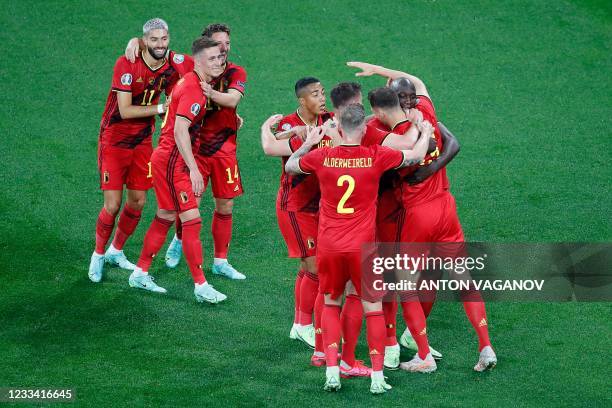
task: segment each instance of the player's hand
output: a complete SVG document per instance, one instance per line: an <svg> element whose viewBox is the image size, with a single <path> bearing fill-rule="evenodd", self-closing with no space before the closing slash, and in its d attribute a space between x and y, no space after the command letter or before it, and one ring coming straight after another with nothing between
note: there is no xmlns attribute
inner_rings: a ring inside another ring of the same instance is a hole
<svg viewBox="0 0 612 408"><path fill-rule="evenodd" d="M168 112L167 111L170 105L171 101L171 95L167 97L163 105L164 109L164 112Z"/></svg>
<svg viewBox="0 0 612 408"><path fill-rule="evenodd" d="M212 86L208 83L204 81L203 81L201 82L200 83L201 87L204 93L207 97L211 97L212 94L214 90Z"/></svg>
<svg viewBox="0 0 612 408"><path fill-rule="evenodd" d="M406 110L405 111L407 119L412 123L418 123L422 121L423 117L422 112L415 108L411 108Z"/></svg>
<svg viewBox="0 0 612 408"><path fill-rule="evenodd" d="M307 135L306 138L305 143L313 146L319 143L325 134L326 130L324 126L319 126L317 127L313 127L308 129Z"/></svg>
<svg viewBox="0 0 612 408"><path fill-rule="evenodd" d="M194 170L190 170L190 178L192 185L192 190L194 194L196 197L200 197L202 194L204 190L204 185L203 178L201 174L197 168Z"/></svg>
<svg viewBox="0 0 612 408"><path fill-rule="evenodd" d="M432 124L428 121L424 120L420 122L417 122L417 126L420 132L425 136L431 137L432 136L434 132L434 128Z"/></svg>
<svg viewBox="0 0 612 408"><path fill-rule="evenodd" d="M279 123L283 116L284 115L279 114L275 114L271 116L262 124L262 128L271 128L275 126Z"/></svg>
<svg viewBox="0 0 612 408"><path fill-rule="evenodd" d="M125 50L125 57L132 63L134 63L138 57L139 49L139 43L138 38L134 38L130 39Z"/></svg>
<svg viewBox="0 0 612 408"><path fill-rule="evenodd" d="M341 138L341 136L338 129L338 124L336 119L335 117L329 119L325 122L323 126L325 127L325 134L326 134L333 139Z"/></svg>
<svg viewBox="0 0 612 408"><path fill-rule="evenodd" d="M377 70L378 66L376 65L371 64L362 62L347 62L347 66L355 68L362 70L354 75L358 77L367 76L371 76L377 74Z"/></svg>
<svg viewBox="0 0 612 408"><path fill-rule="evenodd" d="M238 129L241 129L244 123L244 121L242 117L240 115L236 114L238 123Z"/></svg>

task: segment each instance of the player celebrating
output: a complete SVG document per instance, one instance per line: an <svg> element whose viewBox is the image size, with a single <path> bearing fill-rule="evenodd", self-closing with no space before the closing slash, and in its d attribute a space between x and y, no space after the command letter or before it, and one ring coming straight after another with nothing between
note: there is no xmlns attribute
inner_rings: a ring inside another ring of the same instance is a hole
<svg viewBox="0 0 612 408"><path fill-rule="evenodd" d="M123 252L123 246L138 224L146 197L146 192L151 186L150 158L152 151L152 143L151 136L154 131L155 115L164 113L167 106L158 103L162 91L168 93L179 76L187 72L166 58L169 39L167 23L158 18L147 21L143 27L143 45L142 58L135 62L130 62L124 57L118 58L115 64L112 85L101 122L98 155L98 163L100 174L100 184L104 194L104 205L98 216L96 227L96 241L95 250L91 258L88 275L93 282L99 282L102 278L104 261L126 269L133 269L134 265L127 260ZM113 241L105 254L105 248L114 227L116 216L121 206L124 184L127 188L127 199L120 216L117 230Z"/></svg>
<svg viewBox="0 0 612 408"><path fill-rule="evenodd" d="M457 214L455 200L449 190L449 184L444 167L434 173L421 184L413 185L405 183L402 189L402 201L406 211L405 217L416 222L403 224L401 235L402 242L451 242L464 243L464 235ZM433 123L437 123L434 107L423 81L413 75L362 62L349 62L348 65L361 69L357 76L380 75L389 79L391 88L403 97L401 102L404 107L413 107L419 110L425 119ZM478 337L480 354L478 362L474 367L474 371L482 371L493 368L497 362L497 358L491 346L488 330L488 324L484 302L471 300L463 302L465 312ZM420 303L426 318L433 307L433 301L429 301ZM439 129L434 132L439 136Z"/></svg>
<svg viewBox="0 0 612 408"><path fill-rule="evenodd" d="M363 106L353 103L340 112L340 127L343 134L343 144L329 149L317 149L308 153L321 138L323 133L320 128L310 132L306 141L288 160L285 167L286 172L293 174L314 174L318 177L321 193L321 208L319 230L319 250L317 256L317 266L320 282L319 290L326 297L322 318L324 344L327 364L325 390L334 391L341 388L337 352L341 334L340 323L340 310L341 298L348 280L353 284L356 294L360 296L366 316L367 335L372 367L370 392L377 394L386 392L391 387L384 381L383 370L385 330L381 299L366 285L362 286L361 265L361 245L375 240L375 225L372 215L375 211L378 186L378 181L384 171L417 163L422 160L427 150L431 126L423 128L423 135L414 146L414 150L398 151L378 146L362 147L360 143L365 133L365 112Z"/></svg>
<svg viewBox="0 0 612 408"><path fill-rule="evenodd" d="M294 135L285 142L282 151L265 151L269 155L283 156L283 169L276 204L276 210L279 228L288 248L289 258L300 258L300 268L297 274L294 290L295 305L294 322L290 332L290 338L301 340L311 347L315 347L315 328L312 323L312 316L318 292L318 280L316 268L316 247L319 205L319 188L316 178L303 175L289 175L284 170L284 165L290 155L302 145L303 141L298 135ZM333 116L326 109L325 91L319 80L313 77L306 77L298 80L295 85L295 93L299 106L295 112L282 118L277 128L280 131L289 132L305 126L312 127L320 126ZM331 138L325 136L315 148L331 146ZM323 352L321 348L315 351L313 359L321 361ZM315 320L318 320L318 313L315 313Z"/></svg>
<svg viewBox="0 0 612 408"><path fill-rule="evenodd" d="M239 168L236 153L236 137L241 121L235 111L245 92L247 75L244 68L227 60L231 48L229 27L221 22L208 25L201 34L219 43L219 47L223 55L225 64L223 73L209 83L203 81L202 86L208 99L204 124L198 133L201 140L200 148L196 153L196 160L206 185L211 181L215 205L211 227L214 245L213 273L233 279L246 279L245 275L235 270L227 259L232 233L232 217L233 199L243 193ZM166 252L166 265L172 268L178 265L182 252L181 229L180 220L177 224L177 232ZM132 58L139 46L137 39L131 39L126 50L126 55ZM176 54L177 61L187 66L194 66L190 56Z"/></svg>
<svg viewBox="0 0 612 408"><path fill-rule="evenodd" d="M169 109L164 119L159 145L152 156L152 164L154 187L158 205L157 213L145 237L142 251L136 267L129 279L129 286L161 293L166 293L165 289L155 284L148 272L153 258L161 248L169 230L178 215L182 221L185 257L195 283L194 293L197 301L202 302L217 303L226 299L225 295L217 291L207 283L202 268L202 247L200 239L201 221L197 199L204 190L204 182L194 157L193 148L198 146L198 132L206 113L205 109L207 98L202 92L200 81L209 82L223 73L224 56L218 43L207 37L200 37L191 45L195 65L194 71L186 75L177 85L173 93Z"/></svg>

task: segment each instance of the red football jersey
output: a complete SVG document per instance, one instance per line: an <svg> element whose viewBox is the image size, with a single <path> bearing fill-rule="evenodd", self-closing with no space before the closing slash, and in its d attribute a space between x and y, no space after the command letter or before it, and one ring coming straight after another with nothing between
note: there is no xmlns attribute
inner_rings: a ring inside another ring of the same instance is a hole
<svg viewBox="0 0 612 408"><path fill-rule="evenodd" d="M190 72L181 79L177 84L172 94L172 99L169 107L162 124L162 130L157 150L169 155L177 150L174 134L174 129L177 115L183 117L189 120L191 123L189 130L193 152L197 149L198 143L198 132L202 124L205 114L206 97L203 93L200 84L201 79L196 72ZM179 163L185 163L179 153L178 157Z"/></svg>
<svg viewBox="0 0 612 408"><path fill-rule="evenodd" d="M285 211L308 212L315 213L319 211L319 205L320 193L318 181L316 175L290 175L286 173L284 169L288 157L283 157L279 191L277 197L277 207ZM286 131L297 126L304 126L305 123L296 111L296 112L282 118L278 125L278 131ZM301 138L294 135L288 140L292 151L295 151L301 147L303 143ZM318 127L334 116L332 112L327 112L317 117L317 125ZM331 138L325 135L319 144L312 149L332 146Z"/></svg>
<svg viewBox="0 0 612 408"><path fill-rule="evenodd" d="M151 137L155 128L155 116L142 118L122 119L120 115L117 98L117 92L132 92L132 104L145 106L158 104L162 92L169 94L172 87L180 78L192 70L193 65L184 64L181 56L172 52L163 65L154 70L150 68L142 57L138 58L134 63L129 62L124 56L118 58L115 64L111 88L107 100L100 127L100 135L99 142L103 144L132 149L141 144L152 144Z"/></svg>
<svg viewBox="0 0 612 408"><path fill-rule="evenodd" d="M403 161L403 155L400 151L377 145L366 147L358 145L341 145L341 146L311 151L301 158L299 165L303 172L317 174L321 192L321 204L318 236L319 242L318 247L327 252L357 252L361 250L361 244L375 241L375 227L377 195L380 177L386 171L400 166Z"/></svg>
<svg viewBox="0 0 612 408"><path fill-rule="evenodd" d="M206 110L205 120L199 134L200 140L200 147L198 153L205 157L227 157L236 155L238 120L235 108L224 107L220 106L209 99L207 103ZM235 89L244 95L247 78L247 74L244 68L228 61L224 72L218 77L211 82L212 87L219 92L225 92L230 89Z"/></svg>
<svg viewBox="0 0 612 408"><path fill-rule="evenodd" d="M428 201L442 192L449 189L449 182L446 173L446 169L442 168L430 177L421 183L413 185L406 183L402 183L401 188L401 195L404 206L408 207L423 203ZM422 112L424 120L428 120L435 127L434 136L436 140L437 149L432 152L427 154L422 162L418 165L402 169L399 173L402 178L413 173L420 166L429 164L438 157L443 148L443 142L437 124L437 120L431 100L425 96L419 96L419 102L415 107ZM407 121L399 122L392 130L378 120L378 126L385 131L390 131L397 134L403 134L411 127L411 122Z"/></svg>

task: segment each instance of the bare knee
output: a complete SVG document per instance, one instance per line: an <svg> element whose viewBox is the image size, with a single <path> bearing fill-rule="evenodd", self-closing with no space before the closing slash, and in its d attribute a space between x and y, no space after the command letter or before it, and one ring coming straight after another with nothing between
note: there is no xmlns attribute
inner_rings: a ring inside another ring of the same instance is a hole
<svg viewBox="0 0 612 408"><path fill-rule="evenodd" d="M372 302L366 301L362 299L362 303L363 307L365 313L373 312L382 311L382 302Z"/></svg>
<svg viewBox="0 0 612 408"><path fill-rule="evenodd" d="M232 214L233 205L234 203L233 199L224 199L216 198L215 201L215 211L221 214Z"/></svg>
<svg viewBox="0 0 612 408"><path fill-rule="evenodd" d="M316 259L316 257L312 256L314 257L308 257L303 259L303 265L308 272L315 275L317 274Z"/></svg>
<svg viewBox="0 0 612 408"><path fill-rule="evenodd" d="M325 294L324 297L324 302L326 305L335 306L339 306L341 305L342 297L340 296L339 295L336 299L332 298L330 294Z"/></svg>
<svg viewBox="0 0 612 408"><path fill-rule="evenodd" d="M107 212L112 215L116 215L119 211L121 207L121 197L105 197L104 203L104 207Z"/></svg>

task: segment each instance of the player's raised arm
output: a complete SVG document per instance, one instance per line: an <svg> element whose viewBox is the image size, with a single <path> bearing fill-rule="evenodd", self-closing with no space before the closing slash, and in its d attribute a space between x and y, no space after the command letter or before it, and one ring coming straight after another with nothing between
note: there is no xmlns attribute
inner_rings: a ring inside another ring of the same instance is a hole
<svg viewBox="0 0 612 408"><path fill-rule="evenodd" d="M291 174L304 174L299 164L300 158L302 157L312 149L312 147L319 143L323 137L325 133L326 129L325 127L315 127L309 130L307 137L303 144L299 149L292 153L287 162L285 168L286 173Z"/></svg>
<svg viewBox="0 0 612 408"><path fill-rule="evenodd" d="M290 156L292 152L288 139L281 140L277 140L271 130L272 127L277 124L282 119L282 115L276 114L271 116L262 124L261 131L261 143L265 154L269 156Z"/></svg>
<svg viewBox="0 0 612 408"><path fill-rule="evenodd" d="M401 168L417 164L422 161L427 153L428 148L429 144L429 140L433 134L434 130L433 126L427 121L425 121L420 125L421 135L418 140L414 146L412 150L402 150L404 157L402 164L398 167Z"/></svg>
<svg viewBox="0 0 612 408"><path fill-rule="evenodd" d="M199 196L203 193L204 187L203 178L198 169L191 146L191 139L189 133L189 126L191 125L191 121L177 114L174 131L174 138L178 149L186 164L189 169L193 192L195 196Z"/></svg>
<svg viewBox="0 0 612 408"><path fill-rule="evenodd" d="M404 179L410 184L417 184L424 181L436 172L444 167L451 161L452 161L459 151L460 147L459 143L455 136L440 122L438 122L438 126L443 142L443 148L442 152L438 158L426 166L421 166L414 172Z"/></svg>
<svg viewBox="0 0 612 408"><path fill-rule="evenodd" d="M404 77L409 79L414 85L417 95L424 95L429 97L426 86L422 80L415 76L405 72L393 70L377 65L361 62L347 62L347 65L354 68L362 70L354 75L359 76L366 76L379 75L389 79L389 80L393 80Z"/></svg>

